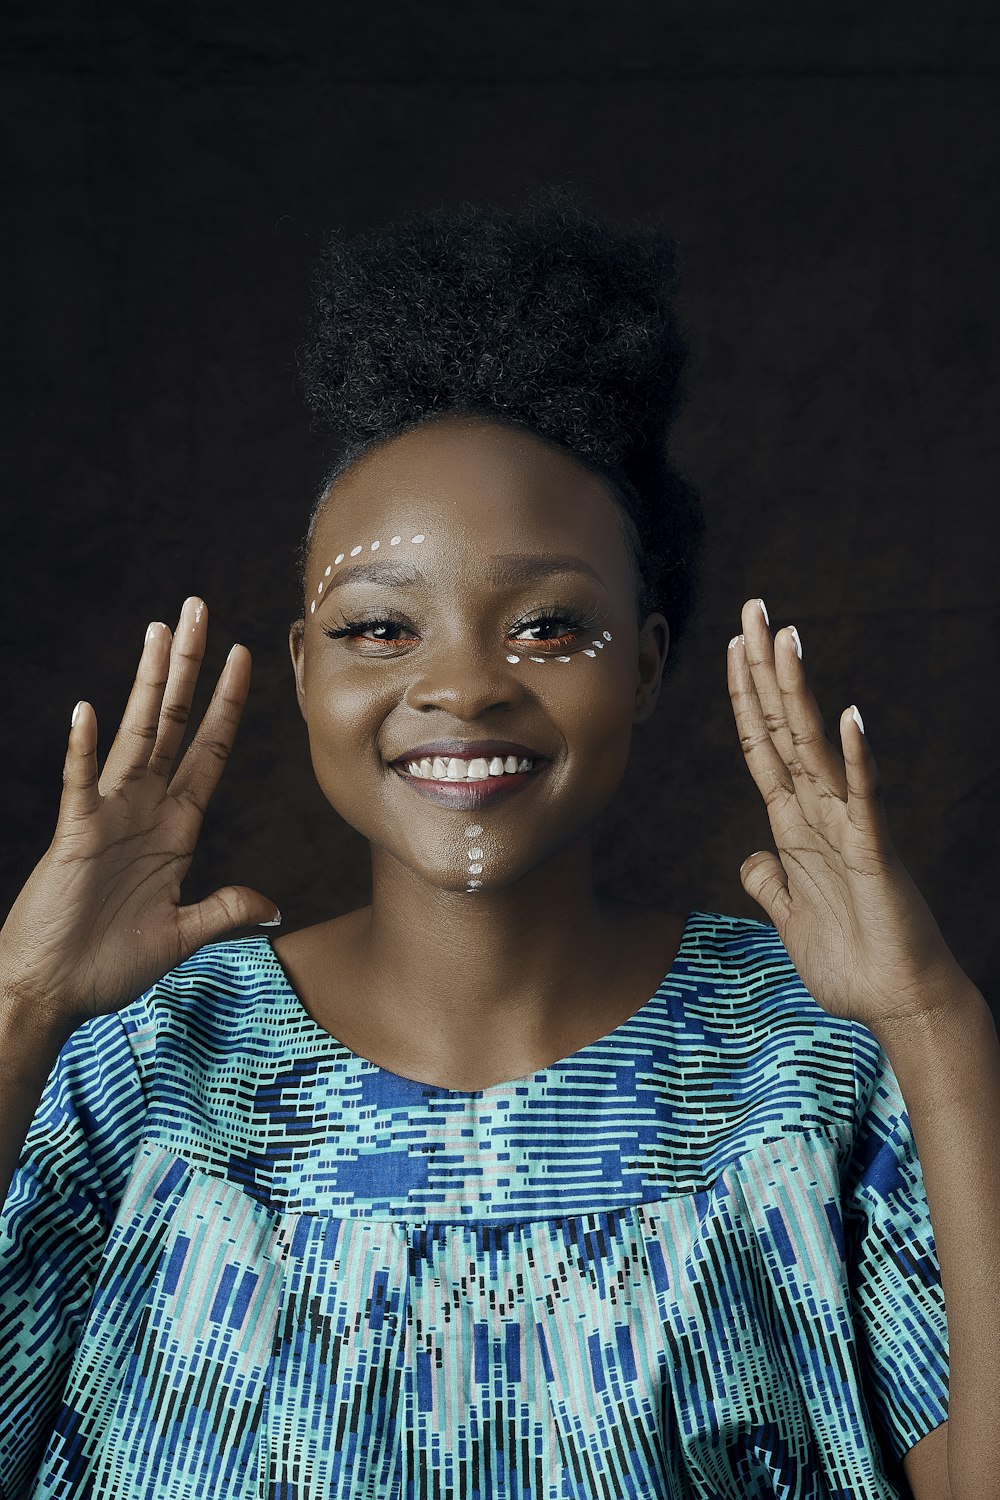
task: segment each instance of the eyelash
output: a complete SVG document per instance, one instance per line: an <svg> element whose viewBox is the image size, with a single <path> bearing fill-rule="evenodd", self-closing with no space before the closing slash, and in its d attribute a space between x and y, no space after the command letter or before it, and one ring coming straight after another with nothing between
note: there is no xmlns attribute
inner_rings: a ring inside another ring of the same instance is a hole
<svg viewBox="0 0 1000 1500"><path fill-rule="evenodd" d="M556 604L549 608L518 623L512 629L512 633L539 626L559 624L571 627L568 632L548 639L537 639L520 644L529 644L541 649L563 647L571 643L574 637L596 628L593 620L585 618L573 607ZM406 629L409 625L405 618L390 611L376 617L347 620L339 630L324 626L324 634L332 639L360 637L372 626L391 625ZM376 644L397 645L401 643L382 639ZM405 642L415 637L404 637Z"/></svg>

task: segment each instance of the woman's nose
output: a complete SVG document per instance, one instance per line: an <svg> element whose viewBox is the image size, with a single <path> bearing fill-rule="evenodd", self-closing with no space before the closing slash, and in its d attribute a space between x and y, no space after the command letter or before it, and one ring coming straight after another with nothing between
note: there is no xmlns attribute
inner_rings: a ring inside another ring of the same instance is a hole
<svg viewBox="0 0 1000 1500"><path fill-rule="evenodd" d="M510 664L502 646L489 648L481 644L462 646L442 643L434 652L424 657L419 672L407 688L406 699L412 708L447 707L449 711L462 717L475 718L493 707L512 707L523 699L525 690L517 666Z"/></svg>

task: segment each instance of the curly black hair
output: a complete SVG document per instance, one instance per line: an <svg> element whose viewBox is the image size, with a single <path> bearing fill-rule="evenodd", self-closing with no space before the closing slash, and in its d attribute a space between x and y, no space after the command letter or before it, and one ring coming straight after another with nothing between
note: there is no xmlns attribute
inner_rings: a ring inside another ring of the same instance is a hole
<svg viewBox="0 0 1000 1500"><path fill-rule="evenodd" d="M471 203L419 211L384 228L343 239L332 233L312 275L313 306L308 335L298 352L301 381L316 424L333 432L338 447L299 549L300 584L305 595L305 564L313 527L329 486L364 453L428 420L459 412L526 429L560 446L607 483L623 514L623 533L636 576L638 624L654 609L665 614L674 644L680 639L697 600L705 522L699 496L667 457L667 435L684 397L680 378L689 352L670 301L677 288L677 245L657 226L620 229L582 205L575 187L547 183L529 194L516 210Z"/></svg>

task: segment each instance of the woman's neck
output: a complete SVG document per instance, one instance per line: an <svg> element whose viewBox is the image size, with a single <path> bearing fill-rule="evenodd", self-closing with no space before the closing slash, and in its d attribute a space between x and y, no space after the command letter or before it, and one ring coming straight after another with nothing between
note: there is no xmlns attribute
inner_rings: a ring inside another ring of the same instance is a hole
<svg viewBox="0 0 1000 1500"><path fill-rule="evenodd" d="M569 848L543 866L501 889L471 893L438 889L379 851L373 851L372 905L355 915L353 973L358 1005L365 1018L368 1052L382 1051L374 1060L409 1077L519 1077L572 1051L611 1028L652 994L676 952L675 919L594 892L589 849Z"/></svg>

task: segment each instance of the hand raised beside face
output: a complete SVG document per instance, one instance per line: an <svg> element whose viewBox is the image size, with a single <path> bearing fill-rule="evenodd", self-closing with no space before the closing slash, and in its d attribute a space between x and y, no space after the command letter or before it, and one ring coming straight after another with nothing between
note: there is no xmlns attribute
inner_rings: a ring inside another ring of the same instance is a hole
<svg viewBox="0 0 1000 1500"><path fill-rule="evenodd" d="M893 846L884 809L876 764L855 708L847 707L839 718L840 751L831 743L796 646L796 627L784 627L773 638L760 600L750 598L741 609L743 630L728 647L728 688L746 762L766 806L777 854L760 851L749 856L739 870L742 886L765 910L809 993L827 1012L856 1021L875 1032L931 1013L968 987L969 981L945 943L937 923Z"/></svg>

